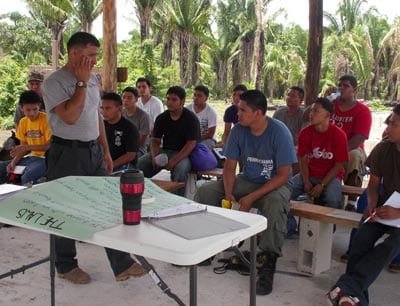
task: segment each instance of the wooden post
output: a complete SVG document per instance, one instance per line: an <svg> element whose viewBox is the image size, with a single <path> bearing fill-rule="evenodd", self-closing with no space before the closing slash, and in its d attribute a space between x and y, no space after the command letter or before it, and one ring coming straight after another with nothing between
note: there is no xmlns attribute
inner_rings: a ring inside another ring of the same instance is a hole
<svg viewBox="0 0 400 306"><path fill-rule="evenodd" d="M116 91L117 87L117 78L116 74L117 62L117 40L116 23L117 25L116 0L104 0L103 3L103 51L104 55L103 74L103 91Z"/></svg>
<svg viewBox="0 0 400 306"><path fill-rule="evenodd" d="M308 105L312 104L318 96L321 64L322 53L323 31L323 0L309 0L309 34L308 39L307 62L307 68L305 80L305 104Z"/></svg>

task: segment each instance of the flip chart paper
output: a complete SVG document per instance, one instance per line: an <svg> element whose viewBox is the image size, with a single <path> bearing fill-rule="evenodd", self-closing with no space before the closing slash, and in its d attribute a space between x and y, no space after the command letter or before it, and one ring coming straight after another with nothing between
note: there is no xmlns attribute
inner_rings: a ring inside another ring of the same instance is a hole
<svg viewBox="0 0 400 306"><path fill-rule="evenodd" d="M119 177L94 177L70 176L42 184L36 187L23 190L7 198L0 202L0 216L18 223L26 224L35 228L42 229L73 238L83 240L91 237L94 233L122 223L122 201L119 189ZM194 202L164 191L149 180L145 178L145 197L155 197L153 202L142 205L142 217L157 216L158 212L187 204L193 204Z"/></svg>

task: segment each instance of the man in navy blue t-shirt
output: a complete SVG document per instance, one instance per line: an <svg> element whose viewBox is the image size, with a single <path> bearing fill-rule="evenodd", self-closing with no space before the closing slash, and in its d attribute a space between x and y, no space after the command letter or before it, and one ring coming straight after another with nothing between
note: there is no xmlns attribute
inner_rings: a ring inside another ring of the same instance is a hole
<svg viewBox="0 0 400 306"><path fill-rule="evenodd" d="M268 229L263 232L260 240L259 247L267 259L258 272L257 294L266 295L272 292L273 280L277 258L282 255L282 247L286 231L287 214L289 210L289 202L291 191L289 183L291 177L292 165L296 161L296 157L292 138L290 132L284 124L277 120L266 116L267 104L265 96L259 90L250 90L240 95L239 109L238 114L239 123L233 127L224 150L226 158L223 174L223 180L209 183L200 187L195 196L195 201L210 205L218 205L224 199L239 202L240 210L248 212L252 208L258 208L261 214L268 218ZM243 161L243 172L235 176L238 161Z"/></svg>

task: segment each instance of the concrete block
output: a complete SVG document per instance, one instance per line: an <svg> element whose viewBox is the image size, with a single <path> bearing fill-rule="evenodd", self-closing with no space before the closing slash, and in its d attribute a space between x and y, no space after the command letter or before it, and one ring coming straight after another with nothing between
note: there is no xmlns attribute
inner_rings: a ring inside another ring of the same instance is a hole
<svg viewBox="0 0 400 306"><path fill-rule="evenodd" d="M300 224L299 247L299 251L298 270L315 275L320 273L329 269L331 264L332 245L333 237L333 224L325 223L309 219L301 218Z"/></svg>

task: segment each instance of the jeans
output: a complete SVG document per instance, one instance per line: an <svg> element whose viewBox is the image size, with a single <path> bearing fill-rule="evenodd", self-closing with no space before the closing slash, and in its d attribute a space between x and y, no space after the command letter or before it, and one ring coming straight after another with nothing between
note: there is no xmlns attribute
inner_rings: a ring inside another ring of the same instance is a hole
<svg viewBox="0 0 400 306"><path fill-rule="evenodd" d="M350 250L348 262L345 274L341 276L334 287L338 286L344 294L356 297L360 300L360 305L364 306L369 304L368 289L378 276L382 270L400 251L400 228L393 227L381 224L377 222L373 223L360 223L360 226L355 236ZM376 245L374 244L385 234L389 235L384 241Z"/></svg>
<svg viewBox="0 0 400 306"><path fill-rule="evenodd" d="M181 182L186 183L189 173L191 169L191 165L190 161L188 157L187 157L182 160L172 169L171 174L171 180L177 182ZM145 177L150 178L156 174L161 171L162 168L153 169L152 156L148 153L139 158L137 165L137 168L143 171ZM169 159L170 159L179 152L177 151L160 149L160 153L166 153ZM185 188L181 188L174 193L178 194L183 196Z"/></svg>
<svg viewBox="0 0 400 306"><path fill-rule="evenodd" d="M282 256L282 248L286 232L287 215L289 210L289 201L291 190L287 185L285 185L263 196L253 203L253 207L258 208L260 213L268 219L268 227L261 235L259 246L260 249L264 251L272 252L278 256ZM203 184L197 191L194 197L194 201L204 204L216 206L221 206L221 202L225 195L224 185L222 180L215 181ZM258 184L247 181L239 175L235 179L233 194L236 200L240 200L240 198L260 188L264 184Z"/></svg>
<svg viewBox="0 0 400 306"><path fill-rule="evenodd" d="M341 208L341 202L342 198L341 189L341 182L338 178L334 178L326 185L320 196L316 199L314 199L316 204L334 208ZM301 195L305 193L303 180L302 175L298 174L293 177L293 191L291 197L292 200L295 200ZM319 178L311 177L310 180L313 186L318 184L323 180Z"/></svg>
<svg viewBox="0 0 400 306"><path fill-rule="evenodd" d="M52 143L48 153L48 164L47 179L52 180L71 175L96 176L107 176L108 174L103 165L103 155L101 147L98 143L87 147L80 147L75 144L67 145ZM78 266L78 262L76 258L77 253L76 251L75 240L62 237L57 237L55 242L56 256L56 268L59 273L67 273ZM129 268L135 262L128 253L116 250L105 248L106 253L115 276Z"/></svg>
<svg viewBox="0 0 400 306"><path fill-rule="evenodd" d="M40 157L36 156L27 156L19 161L18 165L22 166L26 166L25 170L21 177L21 183L22 185L26 184L30 182L34 183L38 181L38 180L46 175L46 163L45 158ZM7 182L7 173L6 169L11 160L7 161L0 162L0 183L3 183Z"/></svg>
<svg viewBox="0 0 400 306"><path fill-rule="evenodd" d="M357 212L359 213L363 213L366 208L368 204L367 190L365 190L360 196L357 202ZM352 243L357 232L357 228L353 228L350 235L349 244L348 249L346 253L349 254L349 252L352 246ZM400 252L392 261L392 263L396 264L400 263ZM381 184L381 189L383 188Z"/></svg>

